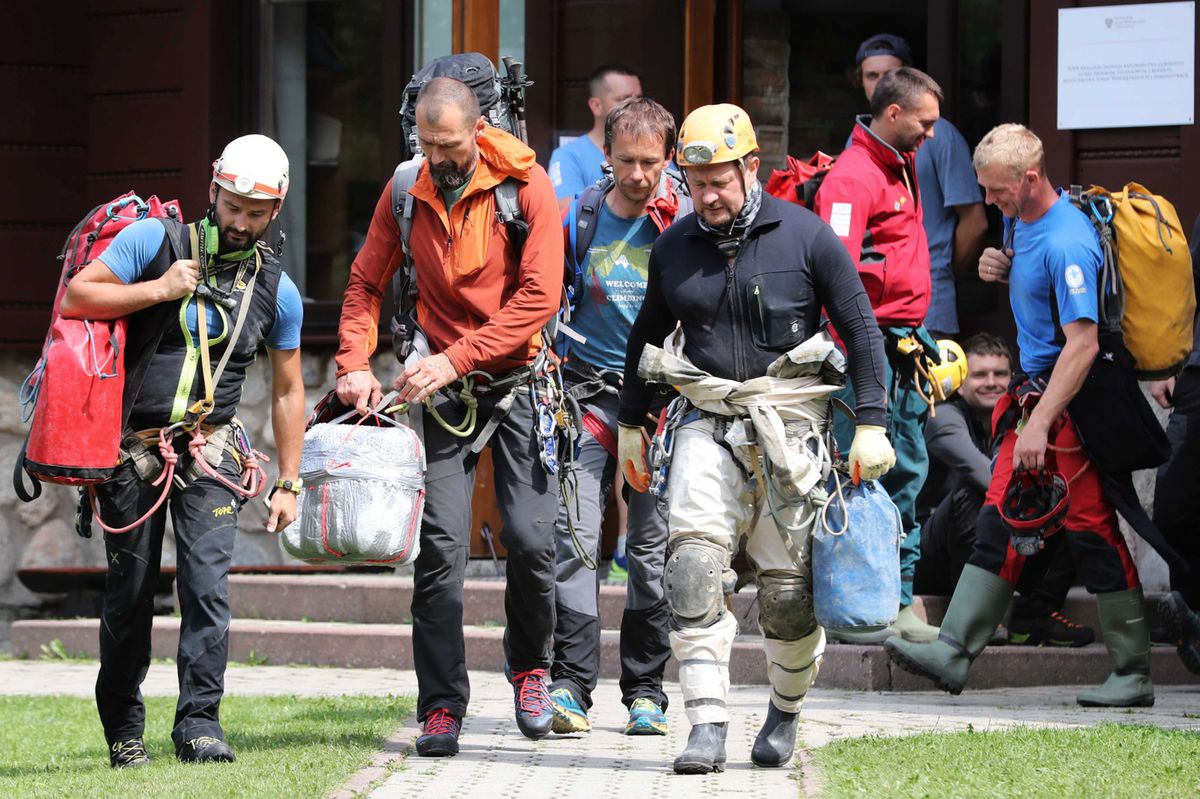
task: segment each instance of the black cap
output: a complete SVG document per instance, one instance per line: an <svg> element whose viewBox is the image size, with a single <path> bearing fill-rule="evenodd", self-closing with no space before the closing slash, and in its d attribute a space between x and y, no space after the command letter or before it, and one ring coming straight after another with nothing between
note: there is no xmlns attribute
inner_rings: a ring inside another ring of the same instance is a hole
<svg viewBox="0 0 1200 799"><path fill-rule="evenodd" d="M899 36L885 33L881 33L864 40L857 50L855 62L856 67L861 65L866 58L881 55L890 55L896 57L906 66L912 66L913 62L911 48L905 39Z"/></svg>

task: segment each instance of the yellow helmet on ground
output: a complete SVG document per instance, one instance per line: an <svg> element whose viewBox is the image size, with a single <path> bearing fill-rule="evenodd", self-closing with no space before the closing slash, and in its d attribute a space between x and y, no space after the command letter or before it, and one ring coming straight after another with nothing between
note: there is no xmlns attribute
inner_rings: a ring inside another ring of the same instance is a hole
<svg viewBox="0 0 1200 799"><path fill-rule="evenodd" d="M930 376L938 399L945 399L954 394L963 383L968 373L967 357L958 343L949 339L943 339L936 342L941 354L941 363L932 365L930 369Z"/></svg>
<svg viewBox="0 0 1200 799"><path fill-rule="evenodd" d="M737 160L758 149L754 128L746 111L732 103L702 106L692 111L685 120L679 131L677 150L679 166L684 167L724 163Z"/></svg>

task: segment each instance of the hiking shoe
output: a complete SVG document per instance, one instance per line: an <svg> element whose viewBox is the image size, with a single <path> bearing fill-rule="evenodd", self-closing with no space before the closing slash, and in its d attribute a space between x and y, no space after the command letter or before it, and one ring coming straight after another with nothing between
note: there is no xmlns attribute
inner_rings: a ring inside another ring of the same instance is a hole
<svg viewBox="0 0 1200 799"><path fill-rule="evenodd" d="M1060 612L1056 611L1045 616L1028 618L1013 616L1010 621L1009 630L1009 643L1016 645L1070 647L1081 647L1092 643L1095 639L1095 633L1091 628L1078 624Z"/></svg>
<svg viewBox="0 0 1200 799"><path fill-rule="evenodd" d="M1171 591L1161 598L1157 606L1157 612L1171 643L1175 644L1178 654L1186 668L1194 674L1200 674L1200 616L1191 610L1179 592Z"/></svg>
<svg viewBox="0 0 1200 799"><path fill-rule="evenodd" d="M545 681L545 669L537 669L513 673L506 667L505 672L514 689L515 714L518 727L525 737L535 740L545 737L551 731L555 718L554 708Z"/></svg>
<svg viewBox="0 0 1200 799"><path fill-rule="evenodd" d="M424 720L423 733L416 739L415 748L418 755L424 757L441 757L457 755L459 751L459 738L461 727L461 720L445 708L437 708L429 713Z"/></svg>
<svg viewBox="0 0 1200 799"><path fill-rule="evenodd" d="M135 768L147 766L151 763L141 737L122 741L115 741L110 744L110 764L112 768Z"/></svg>
<svg viewBox="0 0 1200 799"><path fill-rule="evenodd" d="M628 572L626 568L622 566L614 559L610 565L607 577L608 582L626 584L628 580Z"/></svg>
<svg viewBox="0 0 1200 799"><path fill-rule="evenodd" d="M669 731L668 721L662 708L648 697L639 697L634 699L630 707L629 717L624 730L624 735L668 735Z"/></svg>
<svg viewBox="0 0 1200 799"><path fill-rule="evenodd" d="M234 762L236 758L232 749L224 740L211 736L198 736L188 740L176 748L176 756L179 761L185 763Z"/></svg>
<svg viewBox="0 0 1200 799"><path fill-rule="evenodd" d="M559 734L566 734L591 731L591 725L586 711L567 688L559 688L549 692L553 715L552 732Z"/></svg>

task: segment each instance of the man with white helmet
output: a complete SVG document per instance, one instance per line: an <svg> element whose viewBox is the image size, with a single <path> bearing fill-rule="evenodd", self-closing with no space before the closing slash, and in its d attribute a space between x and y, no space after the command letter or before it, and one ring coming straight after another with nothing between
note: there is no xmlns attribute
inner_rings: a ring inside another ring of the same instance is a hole
<svg viewBox="0 0 1200 799"><path fill-rule="evenodd" d="M129 318L125 365L130 375L145 371L139 387L127 392L120 467L109 480L95 487L96 510L104 526L108 572L100 629L101 666L96 687L97 702L114 769L149 764L144 744L145 708L139 688L149 666L152 617L166 520L169 512L177 546L177 585L181 617L178 665L180 692L172 737L181 762L232 762L235 758L218 720L228 653L230 610L226 583L236 536L238 512L250 492L242 486L259 460L235 414L247 370L265 344L272 372L271 407L280 478L271 493L266 530L278 533L295 519L305 408L299 345L302 310L300 294L261 239L283 203L288 187L288 158L276 142L263 135L247 135L230 142L213 166L209 208L203 219L185 226L179 219L144 219L124 229L99 259L92 261L71 281L60 307L65 317L100 319ZM157 505L164 488L153 481L170 463L175 467L169 497Z"/></svg>
<svg viewBox="0 0 1200 799"><path fill-rule="evenodd" d="M820 442L828 426L828 395L844 381L844 360L822 328L821 309L825 308L847 344L860 428L850 453L851 468L870 480L883 474L895 459L882 429L884 404L882 340L850 256L832 231L813 213L765 194L756 176L760 164L752 123L743 108L724 104L697 108L680 129L677 153L697 211L675 222L656 240L649 259L647 292L629 339L619 414L619 460L632 488L645 492L649 484L641 427L653 393L649 382L674 384L689 402L672 431L673 460L667 480L668 552L664 589L673 619L670 637L691 730L687 746L674 763L676 773L705 773L724 770L729 658L738 624L726 607L734 576L729 565L743 535L756 578L772 699L750 758L759 766L782 766L792 757L801 701L815 677L825 637L813 614L810 562L811 520L830 466L828 452Z"/></svg>

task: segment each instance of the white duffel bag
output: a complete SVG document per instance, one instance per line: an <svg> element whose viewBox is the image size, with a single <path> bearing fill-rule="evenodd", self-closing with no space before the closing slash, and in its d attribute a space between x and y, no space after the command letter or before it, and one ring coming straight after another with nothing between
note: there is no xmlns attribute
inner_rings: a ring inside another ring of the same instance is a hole
<svg viewBox="0 0 1200 799"><path fill-rule="evenodd" d="M313 424L305 434L299 472L303 483L297 518L282 534L284 550L298 559L316 563L370 563L400 566L411 564L419 554L420 528L424 497L424 460L421 442L415 430L373 410L359 425L338 424L350 413L326 423Z"/></svg>

